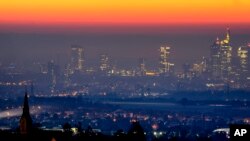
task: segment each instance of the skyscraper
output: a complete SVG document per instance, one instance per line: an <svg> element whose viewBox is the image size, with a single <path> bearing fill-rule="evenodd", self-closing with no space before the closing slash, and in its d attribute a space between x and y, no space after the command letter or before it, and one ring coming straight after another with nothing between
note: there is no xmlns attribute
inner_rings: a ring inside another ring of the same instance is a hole
<svg viewBox="0 0 250 141"><path fill-rule="evenodd" d="M72 45L71 50L71 64L74 70L76 70L83 71L84 69L84 49L78 45Z"/></svg>
<svg viewBox="0 0 250 141"><path fill-rule="evenodd" d="M221 64L222 78L226 79L230 78L229 77L232 73L232 46L230 44L230 31L228 27L226 37L223 41L222 39L220 48L221 56Z"/></svg>
<svg viewBox="0 0 250 141"><path fill-rule="evenodd" d="M29 110L28 98L27 89L25 93L23 108L23 112L20 120L20 133L23 134L27 134L31 132L32 126L32 121Z"/></svg>
<svg viewBox="0 0 250 141"><path fill-rule="evenodd" d="M210 61L211 66L210 66L212 77L215 79L228 79L231 74L233 73L232 68L232 47L230 44L230 31L228 27L227 30L226 37L225 39L220 41L218 37L217 39L211 47L210 50L211 63Z"/></svg>
<svg viewBox="0 0 250 141"><path fill-rule="evenodd" d="M238 72L240 75L240 77L244 79L244 78L248 77L249 69L250 66L249 61L250 47L246 46L242 46L238 48L237 53L238 59L239 61Z"/></svg>
<svg viewBox="0 0 250 141"><path fill-rule="evenodd" d="M70 64L68 64L65 66L64 75L64 84L66 87L70 86L71 80L70 75L71 77L72 72L71 74L71 68Z"/></svg>
<svg viewBox="0 0 250 141"><path fill-rule="evenodd" d="M159 72L162 73L170 73L171 69L171 67L175 64L171 64L169 60L170 54L170 47L166 46L161 46L160 49L160 57L159 68Z"/></svg>
<svg viewBox="0 0 250 141"><path fill-rule="evenodd" d="M213 45L211 46L210 51L210 56L211 60L210 67L212 78L218 79L217 78L221 77L221 59L220 44L219 38L217 36L217 38Z"/></svg>
<svg viewBox="0 0 250 141"><path fill-rule="evenodd" d="M146 74L146 68L145 59L143 58L139 58L139 70L138 75L142 76Z"/></svg>
<svg viewBox="0 0 250 141"><path fill-rule="evenodd" d="M55 89L57 82L56 80L58 79L56 77L58 76L56 75L58 70L56 68L55 64L53 60L52 60L48 62L48 70L49 82L49 86L52 94L53 93L55 92Z"/></svg>
<svg viewBox="0 0 250 141"><path fill-rule="evenodd" d="M108 70L110 66L109 65L109 58L107 54L101 54L100 57L100 70L103 71L107 71Z"/></svg>

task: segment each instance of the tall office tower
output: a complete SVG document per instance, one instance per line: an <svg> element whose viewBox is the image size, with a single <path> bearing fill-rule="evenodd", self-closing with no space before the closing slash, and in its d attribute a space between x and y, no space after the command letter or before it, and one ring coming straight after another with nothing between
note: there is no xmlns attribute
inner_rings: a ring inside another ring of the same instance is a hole
<svg viewBox="0 0 250 141"><path fill-rule="evenodd" d="M249 71L250 67L249 69L250 66L249 61L250 47L246 46L242 46L238 48L237 52L238 60L239 60L238 73L239 74L241 78L247 78L250 70Z"/></svg>
<svg viewBox="0 0 250 141"><path fill-rule="evenodd" d="M31 132L32 128L32 121L29 110L28 97L27 91L26 89L24 100L23 107L23 111L20 121L20 133L23 134L29 134Z"/></svg>
<svg viewBox="0 0 250 141"><path fill-rule="evenodd" d="M71 82L70 76L71 74L71 68L70 64L67 64L64 71L64 84L66 87L70 86Z"/></svg>
<svg viewBox="0 0 250 141"><path fill-rule="evenodd" d="M84 69L84 49L78 45L72 45L71 50L71 64L74 70L76 70L83 71Z"/></svg>
<svg viewBox="0 0 250 141"><path fill-rule="evenodd" d="M232 48L230 44L230 31L228 27L226 37L225 39L220 41L218 37L217 39L211 47L210 50L210 56L211 58L210 67L212 75L213 78L218 79L227 79L232 73Z"/></svg>
<svg viewBox="0 0 250 141"><path fill-rule="evenodd" d="M217 78L221 77L221 61L220 42L218 36L217 38L213 45L211 46L210 51L210 56L211 60L210 67L211 73L213 78Z"/></svg>
<svg viewBox="0 0 250 141"><path fill-rule="evenodd" d="M138 75L142 76L146 74L146 68L145 59L143 58L139 58L139 70Z"/></svg>
<svg viewBox="0 0 250 141"><path fill-rule="evenodd" d="M57 84L56 79L56 72L57 74L56 70L57 72L55 64L53 60L52 59L49 63L48 61L48 68L49 82L51 93L54 93L55 92L56 82Z"/></svg>
<svg viewBox="0 0 250 141"><path fill-rule="evenodd" d="M220 48L221 60L221 66L222 78L224 79L228 79L229 77L232 73L232 48L230 44L230 31L228 27L226 37L224 40L222 40L220 44L221 44Z"/></svg>
<svg viewBox="0 0 250 141"><path fill-rule="evenodd" d="M103 71L107 71L108 70L110 66L109 65L109 56L108 58L107 54L101 54L100 59L100 70Z"/></svg>
<svg viewBox="0 0 250 141"><path fill-rule="evenodd" d="M204 57L203 56L201 64L202 68L202 72L207 72L208 68L208 58Z"/></svg>
<svg viewBox="0 0 250 141"><path fill-rule="evenodd" d="M165 46L161 46L160 49L160 57L159 68L159 72L162 73L170 73L171 69L171 65L172 66L174 65L169 62L170 52L170 47Z"/></svg>

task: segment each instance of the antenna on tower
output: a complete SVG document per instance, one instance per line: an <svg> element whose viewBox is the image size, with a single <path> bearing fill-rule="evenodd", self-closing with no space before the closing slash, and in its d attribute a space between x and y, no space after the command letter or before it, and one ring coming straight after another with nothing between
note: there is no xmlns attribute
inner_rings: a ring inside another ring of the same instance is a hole
<svg viewBox="0 0 250 141"><path fill-rule="evenodd" d="M226 40L230 41L230 28L228 26L227 29Z"/></svg>

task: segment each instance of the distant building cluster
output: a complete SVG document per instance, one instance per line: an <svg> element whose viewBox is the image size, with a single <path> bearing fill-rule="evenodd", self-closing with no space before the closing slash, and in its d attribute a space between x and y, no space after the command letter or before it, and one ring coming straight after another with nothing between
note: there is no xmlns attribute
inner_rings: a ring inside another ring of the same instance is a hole
<svg viewBox="0 0 250 141"><path fill-rule="evenodd" d="M181 70L177 70L173 60L173 48L165 44L160 46L154 51L158 53L154 68L150 68L146 58L138 56L137 66L133 68L119 68L107 53L99 54L98 65L94 67L89 67L85 48L79 45L72 45L68 50L69 57L67 62L60 63L55 60L50 60L45 63L33 63L38 69L24 70L25 66L17 66L14 62L7 65L0 63L0 126L0 140L6 140L71 141L99 141L103 140L118 141L140 141L185 140L226 141L230 140L228 125L233 124L250 124L249 112L250 106L250 43L235 47L232 43L230 30L228 27L224 38L217 37L210 47L210 55L194 62L183 62ZM27 87L24 96L23 107L20 106L18 94L23 93L23 86L31 86L30 93L32 106L29 106ZM130 128L126 126L131 124Z"/></svg>
<svg viewBox="0 0 250 141"><path fill-rule="evenodd" d="M235 53L234 51L231 42L230 31L228 27L227 32L225 39L221 40L218 37L212 46L211 45L210 58L210 65L208 69L211 75L211 78L214 80L233 81L240 81L244 83L246 81L250 79L250 72L249 74L250 68L250 61L249 57L250 51L250 46L247 45L238 47Z"/></svg>
<svg viewBox="0 0 250 141"><path fill-rule="evenodd" d="M104 53L100 54L98 65L94 67L90 67L86 64L88 60L85 57L86 51L81 45L72 45L69 51L70 57L67 63L60 64L54 60L50 60L47 64L43 63L36 63L39 67L39 73L46 76L43 80L47 83L41 85L48 85L51 93L55 93L59 86L65 88L80 85L83 81L83 76L108 77L128 77L132 78L135 77L139 78L148 77L153 77L156 79L165 78L165 80L169 85L165 87L165 82L159 81L158 87L167 88L170 90L191 90L204 89L221 90L226 88L239 89L250 89L250 44L246 44L238 47L234 47L231 42L231 36L230 29L227 27L226 36L220 40L218 37L210 47L210 55L206 57L202 57L193 63L183 62L182 66L182 70L176 69L176 66L173 62L173 56L172 47L165 45L160 46L157 50L158 54L155 58L158 58L158 62L155 61L154 68L150 68L146 59L138 56L137 67L131 68L121 68L117 67L117 63L108 54ZM13 63L6 68L0 63L0 68L4 74L23 74L18 67ZM1 81L0 85L18 85L26 81L24 80L16 82L9 82ZM152 85L157 87L157 83L153 82ZM42 83L41 81L36 83ZM106 86L113 88L112 86ZM133 87L130 89L134 89L134 85Z"/></svg>

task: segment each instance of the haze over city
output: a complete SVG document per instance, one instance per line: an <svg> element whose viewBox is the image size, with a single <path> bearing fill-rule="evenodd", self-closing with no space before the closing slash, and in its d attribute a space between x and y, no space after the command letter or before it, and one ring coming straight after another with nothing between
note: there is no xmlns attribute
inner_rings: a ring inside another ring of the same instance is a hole
<svg viewBox="0 0 250 141"><path fill-rule="evenodd" d="M101 141L105 140L116 141L214 141L244 140L231 135L236 127L248 129L250 121L250 21L249 16L250 1L246 0L128 0L124 1L110 0L12 0L6 1L0 0L0 140L75 141L81 140L92 141Z"/></svg>
<svg viewBox="0 0 250 141"><path fill-rule="evenodd" d="M180 68L183 63L191 63L198 59L209 56L209 50L211 45L216 38L225 36L225 29L227 28L227 24L221 25L200 25L197 27L194 25L182 25L147 26L143 27L135 26L89 26L84 26L60 28L56 27L38 27L30 31L21 31L0 32L1 49L1 60L9 59L9 61L27 61L31 60L36 61L47 61L53 59L60 59L61 63L67 61L70 57L70 46L73 44L78 44L85 48L85 53L86 63L91 66L97 65L100 54L105 53L109 54L112 59L115 60L118 66L135 67L138 57L142 57L145 58L149 67L157 67L158 55L158 47L164 45L171 47L171 60ZM230 26L232 34L232 46L238 46L249 43L249 30L247 25L234 25ZM43 31L50 28L51 32ZM73 31L69 30L73 27Z"/></svg>
<svg viewBox="0 0 250 141"><path fill-rule="evenodd" d="M171 1L156 0L136 1L118 1L110 0L104 1L100 0L86 1L77 0L73 1L64 0L60 1L46 1L37 0L33 3L28 0L20 1L16 0L12 1L1 1L0 33L1 49L1 59L10 58L20 60L34 56L39 60L46 58L54 59L61 53L65 56L69 56L67 49L73 44L78 44L86 48L86 58L93 64L100 53L107 53L121 64L127 65L136 60L138 56L146 58L150 67L157 61L157 48L162 45L167 45L172 47L173 61L177 64L178 68L184 63L193 61L203 56L208 56L209 47L215 38L224 36L224 30L229 26L232 30L233 36L232 43L236 46L249 42L249 14L248 10L249 2L246 0L223 0L219 1L215 0L205 1L194 0L188 1L183 0Z"/></svg>

